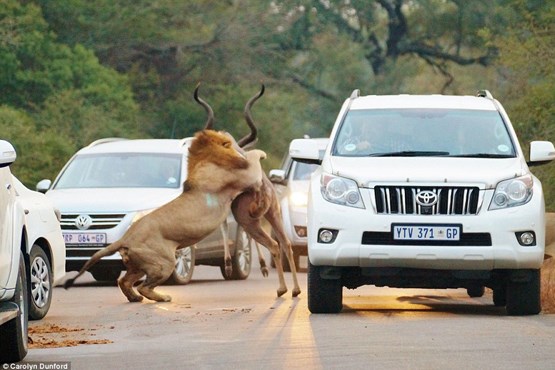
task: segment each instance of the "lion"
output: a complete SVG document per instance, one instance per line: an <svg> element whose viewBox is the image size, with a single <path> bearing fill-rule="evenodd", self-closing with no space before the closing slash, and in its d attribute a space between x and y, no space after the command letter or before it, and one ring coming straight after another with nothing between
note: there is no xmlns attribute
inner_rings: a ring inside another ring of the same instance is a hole
<svg viewBox="0 0 555 370"><path fill-rule="evenodd" d="M266 157L266 153L258 149L244 153L228 133L209 130L204 130L197 133L191 142L188 159L188 177L184 184L184 191L175 199L162 206L135 222L119 240L95 253L85 264L75 277L66 281L65 288L71 287L77 278L89 269L103 257L119 252L126 267L126 274L118 279L118 286L130 302L141 302L143 297L160 302L171 302L171 296L157 293L153 289L166 281L175 268L175 253L177 249L193 245L218 228L228 215L233 199L247 189L257 188L261 185L263 172L259 161ZM140 295L133 289L134 283L146 275L145 280L136 288Z"/></svg>

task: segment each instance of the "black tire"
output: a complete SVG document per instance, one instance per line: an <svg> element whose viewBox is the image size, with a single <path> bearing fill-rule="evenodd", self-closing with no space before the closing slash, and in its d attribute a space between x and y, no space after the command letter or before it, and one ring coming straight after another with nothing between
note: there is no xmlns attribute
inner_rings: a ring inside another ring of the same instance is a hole
<svg viewBox="0 0 555 370"><path fill-rule="evenodd" d="M518 279L510 279L507 285L506 304L507 314L516 316L525 315L533 315L541 313L541 291L540 287L541 283L540 270L536 270L516 271L514 275L518 274Z"/></svg>
<svg viewBox="0 0 555 370"><path fill-rule="evenodd" d="M50 260L42 248L37 245L33 245L30 255L29 272L30 281L29 282L29 319L34 320L40 320L46 315L50 307L52 298L53 278Z"/></svg>
<svg viewBox="0 0 555 370"><path fill-rule="evenodd" d="M221 273L225 280L246 280L250 274L252 263L252 253L251 240L239 224L237 228L235 244L235 252L232 258L232 274L228 277L225 272L225 264L220 265Z"/></svg>
<svg viewBox="0 0 555 370"><path fill-rule="evenodd" d="M308 301L308 307L311 313L339 313L342 309L342 284L340 279L323 279L320 274L321 267L312 265L309 260L308 265L307 279Z"/></svg>
<svg viewBox="0 0 555 370"><path fill-rule="evenodd" d="M0 363L13 363L21 361L27 355L28 349L28 312L29 296L27 290L27 276L24 258L22 253L20 253L20 258L17 282L14 295L10 301L19 307L19 313L17 317L3 324L0 330Z"/></svg>
<svg viewBox="0 0 555 370"><path fill-rule="evenodd" d="M121 274L122 270L115 268L98 268L90 271L96 281L103 282L110 281L108 282L113 282L115 283Z"/></svg>
<svg viewBox="0 0 555 370"><path fill-rule="evenodd" d="M166 284L177 285L185 285L189 283L192 279L193 274L195 265L195 250L194 246L189 246L176 250L176 263L175 268L171 275L166 282Z"/></svg>
<svg viewBox="0 0 555 370"><path fill-rule="evenodd" d="M502 307L506 306L507 299L506 298L506 290L505 286L501 287L495 288L493 290L493 300L494 306L498 307Z"/></svg>
<svg viewBox="0 0 555 370"><path fill-rule="evenodd" d="M484 295L485 291L485 287L483 286L475 286L467 288L467 294L470 296L468 297L476 298L481 297Z"/></svg>

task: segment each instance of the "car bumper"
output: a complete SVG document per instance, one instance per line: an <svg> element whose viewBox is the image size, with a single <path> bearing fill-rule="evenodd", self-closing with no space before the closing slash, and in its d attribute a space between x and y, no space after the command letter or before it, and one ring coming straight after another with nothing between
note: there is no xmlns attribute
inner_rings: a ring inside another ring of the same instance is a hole
<svg viewBox="0 0 555 370"><path fill-rule="evenodd" d="M308 251L310 262L318 266L387 267L457 270L535 269L541 267L544 258L545 220L543 200L540 196L536 196L526 205L502 210L488 211L485 205L477 215L470 216L420 215L378 215L368 205L365 210L332 204L324 200L318 192L311 200L308 211ZM389 241L383 243L363 241L365 231L390 236L393 223L412 224L460 224L464 233L473 234L488 234L491 238L491 245L464 243L448 243L404 242L400 243ZM520 246L514 233L522 231L534 231L536 236L536 246ZM318 242L318 231L325 228L337 230L337 235L334 241L328 244ZM366 198L366 205L370 204Z"/></svg>

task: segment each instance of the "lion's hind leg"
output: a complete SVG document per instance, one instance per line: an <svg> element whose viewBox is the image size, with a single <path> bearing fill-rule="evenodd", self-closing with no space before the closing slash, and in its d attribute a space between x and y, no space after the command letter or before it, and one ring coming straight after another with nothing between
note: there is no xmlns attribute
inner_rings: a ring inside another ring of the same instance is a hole
<svg viewBox="0 0 555 370"><path fill-rule="evenodd" d="M127 271L124 276L118 279L118 285L123 293L127 298L131 302L139 302L143 300L143 296L137 294L133 288L135 282L139 280L144 274L143 272L133 267L127 266Z"/></svg>
<svg viewBox="0 0 555 370"><path fill-rule="evenodd" d="M159 302L171 302L171 296L167 295L160 294L154 291L154 288L162 284L169 278L175 267L175 263L169 263L157 269L151 269L147 274L145 281L138 286L138 290L140 294L149 299Z"/></svg>

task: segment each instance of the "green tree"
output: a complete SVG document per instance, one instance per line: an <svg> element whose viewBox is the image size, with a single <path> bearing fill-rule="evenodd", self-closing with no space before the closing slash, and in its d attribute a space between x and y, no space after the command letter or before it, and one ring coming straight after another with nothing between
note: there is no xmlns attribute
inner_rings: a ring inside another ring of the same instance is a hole
<svg viewBox="0 0 555 370"><path fill-rule="evenodd" d="M29 186L33 186L35 180L44 177L53 177L73 152L90 141L105 136L119 135L132 136L138 133L138 106L134 101L132 91L126 77L109 68L102 66L93 52L78 44L70 46L59 43L42 16L41 9L32 3L24 3L14 0L0 0L0 88L3 93L0 97L2 108L2 137L10 140L18 150L20 158L16 168L22 168L20 179Z"/></svg>
<svg viewBox="0 0 555 370"><path fill-rule="evenodd" d="M505 99L504 103L518 133L525 151L528 151L528 143L532 140L547 140L555 142L555 107L553 103L555 99L555 48L555 8L548 2L515 0L506 2L515 11L513 25L504 33L500 35L490 35L492 43L495 43L499 50L499 56L496 66L499 71L500 80L499 88ZM545 192L547 209L555 212L555 164L551 163L540 167L534 167L533 171L542 181Z"/></svg>

